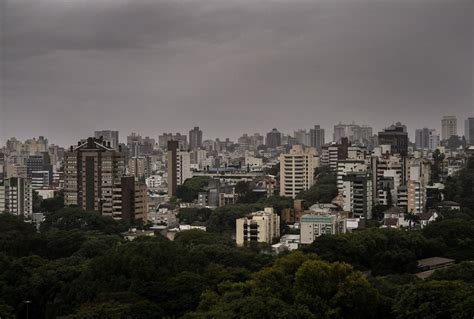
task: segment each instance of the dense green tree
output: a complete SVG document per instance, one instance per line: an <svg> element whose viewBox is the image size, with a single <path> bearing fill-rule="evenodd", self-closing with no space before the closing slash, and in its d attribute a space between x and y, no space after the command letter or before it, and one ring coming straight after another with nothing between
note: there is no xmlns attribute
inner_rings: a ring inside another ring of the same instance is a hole
<svg viewBox="0 0 474 319"><path fill-rule="evenodd" d="M444 173L444 161L445 155L438 150L440 149L436 149L433 153L433 161L431 165L431 183L438 183L440 180L441 175Z"/></svg>
<svg viewBox="0 0 474 319"><path fill-rule="evenodd" d="M196 176L186 180L183 184L178 186L176 193L176 197L180 199L184 202L192 202L198 198L198 193L205 190L209 183L209 177L203 176Z"/></svg>
<svg viewBox="0 0 474 319"><path fill-rule="evenodd" d="M208 220L212 212L212 210L208 208L200 208L193 207L189 208L182 208L180 209L178 214L177 215L178 220L179 218L180 223L187 224L196 225L196 224L200 225L204 225Z"/></svg>
<svg viewBox="0 0 474 319"><path fill-rule="evenodd" d="M431 280L445 280L452 281L459 280L463 281L467 283L474 284L474 261L465 261L447 268L439 269L434 272L429 278Z"/></svg>
<svg viewBox="0 0 474 319"><path fill-rule="evenodd" d="M446 178L444 194L445 192L445 199L448 200L458 202L464 208L468 208L474 210L474 159L472 156L468 161L466 167L458 172L454 176Z"/></svg>
<svg viewBox="0 0 474 319"><path fill-rule="evenodd" d="M4 252L16 256L22 256L27 255L39 249L41 244L36 229L32 224L24 222L22 217L8 214L0 214L0 252Z"/></svg>
<svg viewBox="0 0 474 319"><path fill-rule="evenodd" d="M255 274L254 278L243 283L237 283L223 282L215 291L209 291L202 295L200 304L196 313L187 315L191 318L214 317L221 318L286 318L290 317L299 318L373 318L379 304L378 292L374 289L363 275L354 271L349 265L338 263L331 264L320 260L315 256L310 254L304 255L299 252L280 258L271 268L266 268Z"/></svg>
<svg viewBox="0 0 474 319"><path fill-rule="evenodd" d="M33 190L32 195L33 202L32 204L33 208L33 212L36 213L41 211L41 208L42 198L38 193L37 191Z"/></svg>
<svg viewBox="0 0 474 319"><path fill-rule="evenodd" d="M458 281L422 281L405 287L399 290L393 309L398 319L460 318L472 318L474 315L474 286Z"/></svg>
<svg viewBox="0 0 474 319"><path fill-rule="evenodd" d="M79 208L69 207L53 213L46 214L45 222L41 226L41 231L46 231L51 228L55 228L59 230L64 230L66 231L74 229L79 229L87 231L95 230L111 234L118 234L128 229L128 225L124 222L115 220L112 217L104 216L94 212L86 212Z"/></svg>
<svg viewBox="0 0 474 319"><path fill-rule="evenodd" d="M254 203L258 201L263 195L264 194L254 192L253 189L253 183L248 181L240 181L236 184L235 189L236 194L237 192L238 198L238 203Z"/></svg>
<svg viewBox="0 0 474 319"><path fill-rule="evenodd" d="M40 210L43 212L53 212L51 213L57 212L65 207L64 200L64 191L60 191L56 192L53 198L44 199L41 201Z"/></svg>
<svg viewBox="0 0 474 319"><path fill-rule="evenodd" d="M428 240L419 232L414 231L408 232L401 230L372 228L348 234L341 234L333 236L322 236L317 238L312 244L305 248L306 251L313 252L317 254L327 261L340 261L349 263L362 270L369 269L376 275L409 272L416 270L416 259L433 256L439 254L439 244L434 240Z"/></svg>
<svg viewBox="0 0 474 319"><path fill-rule="evenodd" d="M228 205L215 209L210 216L206 224L208 231L214 232L227 233L234 233L235 229L235 220L244 216L252 212L258 211L264 209L265 205L262 203L257 203L253 204L236 204Z"/></svg>
<svg viewBox="0 0 474 319"><path fill-rule="evenodd" d="M298 198L303 199L308 202L309 206L315 203L327 203L331 201L338 193L337 186L337 178L335 174L326 171L322 171L317 175L316 179L316 183L308 190L298 195Z"/></svg>
<svg viewBox="0 0 474 319"><path fill-rule="evenodd" d="M474 224L469 220L455 218L451 219L445 219L435 223L430 224L422 230L424 237L437 240L440 243L445 246L444 256L453 258L457 260L467 260L474 259L474 251L472 248L474 244Z"/></svg>

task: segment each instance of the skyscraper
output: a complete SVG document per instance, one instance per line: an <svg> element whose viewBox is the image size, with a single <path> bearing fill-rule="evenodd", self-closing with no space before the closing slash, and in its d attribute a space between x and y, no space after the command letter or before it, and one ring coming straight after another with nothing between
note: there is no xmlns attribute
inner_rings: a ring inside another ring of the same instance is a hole
<svg viewBox="0 0 474 319"><path fill-rule="evenodd" d="M179 150L179 141L169 141L168 144L167 165L168 179L168 196L172 197L176 195L177 186L183 184L185 180L192 177L192 174L190 162L190 153Z"/></svg>
<svg viewBox="0 0 474 319"><path fill-rule="evenodd" d="M99 131L95 131L94 134L95 138L98 139L102 137L104 141L110 143L110 147L114 149L117 149L119 145L119 133L118 131L108 130L101 130Z"/></svg>
<svg viewBox="0 0 474 319"><path fill-rule="evenodd" d="M177 185L177 155L179 146L178 141L171 140L167 142L167 178L168 192L168 196L171 197L176 195Z"/></svg>
<svg viewBox="0 0 474 319"><path fill-rule="evenodd" d="M454 116L443 116L442 121L441 119L442 129L441 136L442 140L448 140L451 136L455 136L458 134L457 131L457 118Z"/></svg>
<svg viewBox="0 0 474 319"><path fill-rule="evenodd" d="M310 134L305 130L299 129L301 130L294 131L294 137L296 141L296 143L302 145L306 146L310 146Z"/></svg>
<svg viewBox="0 0 474 319"><path fill-rule="evenodd" d="M325 143L325 130L320 127L320 125L315 125L313 129L310 130L310 146L315 148L319 151L321 151L322 147Z"/></svg>
<svg viewBox="0 0 474 319"><path fill-rule="evenodd" d="M190 150L192 150L203 147L202 146L203 134L202 129L201 131L199 127L194 127L193 129L189 131L189 146Z"/></svg>
<svg viewBox="0 0 474 319"><path fill-rule="evenodd" d="M392 154L399 154L403 156L406 156L408 152L408 134L405 126L398 122L397 123L389 127L378 133L379 145L390 145Z"/></svg>
<svg viewBox="0 0 474 319"><path fill-rule="evenodd" d="M30 180L35 172L48 172L48 176L47 185L48 185L52 182L53 168L51 161L50 156L48 152L42 152L42 155L32 155L28 156L26 163L27 167L27 175Z"/></svg>
<svg viewBox="0 0 474 319"><path fill-rule="evenodd" d="M435 129L424 128L422 129L416 129L415 134L415 144L416 148L420 150L423 149L432 149L436 148L439 144L439 134L438 136Z"/></svg>
<svg viewBox="0 0 474 319"><path fill-rule="evenodd" d="M470 145L474 145L474 117L470 117L465 120L465 138L468 144Z"/></svg>
<svg viewBox="0 0 474 319"><path fill-rule="evenodd" d="M266 138L266 146L269 148L274 148L278 147L282 145L282 134L275 128L273 128L272 131L268 132Z"/></svg>
<svg viewBox="0 0 474 319"><path fill-rule="evenodd" d="M70 150L65 153L64 162L64 167L65 179L64 183L65 193L65 205L76 205L85 210L98 212L103 215L112 216L112 198L114 185L117 184L124 173L124 155L119 150L115 150L108 146L107 142L101 138L97 139L91 137L86 140L80 141L76 147L71 146Z"/></svg>

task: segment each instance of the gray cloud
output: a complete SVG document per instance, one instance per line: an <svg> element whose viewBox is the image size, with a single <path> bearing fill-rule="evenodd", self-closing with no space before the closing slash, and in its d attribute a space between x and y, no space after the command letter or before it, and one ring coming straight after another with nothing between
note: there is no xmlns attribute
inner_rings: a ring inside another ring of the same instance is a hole
<svg viewBox="0 0 474 319"><path fill-rule="evenodd" d="M185 131L193 125L201 125L209 136L236 136L245 131L265 131L277 125L284 131L321 124L330 130L338 120L371 124L378 130L396 120L405 121L411 130L423 126L439 127L440 117L448 113L456 114L460 120L474 113L473 92L473 40L474 2L469 0L323 0L316 1L250 0L219 1L215 0L43 0L1 0L2 13L1 104L1 142L12 135L25 136L43 134L61 143L71 143L98 128L117 128L125 134L133 130L154 136L164 131Z"/></svg>

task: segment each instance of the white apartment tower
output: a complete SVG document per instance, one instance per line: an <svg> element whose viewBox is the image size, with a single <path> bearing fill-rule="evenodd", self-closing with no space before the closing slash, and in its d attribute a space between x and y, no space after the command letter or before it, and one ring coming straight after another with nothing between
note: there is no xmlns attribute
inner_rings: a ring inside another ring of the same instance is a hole
<svg viewBox="0 0 474 319"><path fill-rule="evenodd" d="M295 198L299 193L308 189L314 184L314 173L316 168L319 164L316 149L314 148L305 148L301 145L294 145L288 154L280 154L280 196Z"/></svg>

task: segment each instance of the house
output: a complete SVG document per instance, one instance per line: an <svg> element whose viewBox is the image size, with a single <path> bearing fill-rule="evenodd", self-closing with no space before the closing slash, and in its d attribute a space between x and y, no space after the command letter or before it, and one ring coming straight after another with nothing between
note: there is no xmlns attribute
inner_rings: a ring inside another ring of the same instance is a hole
<svg viewBox="0 0 474 319"><path fill-rule="evenodd" d="M438 203L437 207L439 210L446 209L456 210L460 210L460 208L461 208L459 203L452 201L443 201L439 203Z"/></svg>
<svg viewBox="0 0 474 319"><path fill-rule="evenodd" d="M419 214L418 213L421 228L423 228L427 226L429 224L435 221L439 216L437 212L435 211L431 211Z"/></svg>

